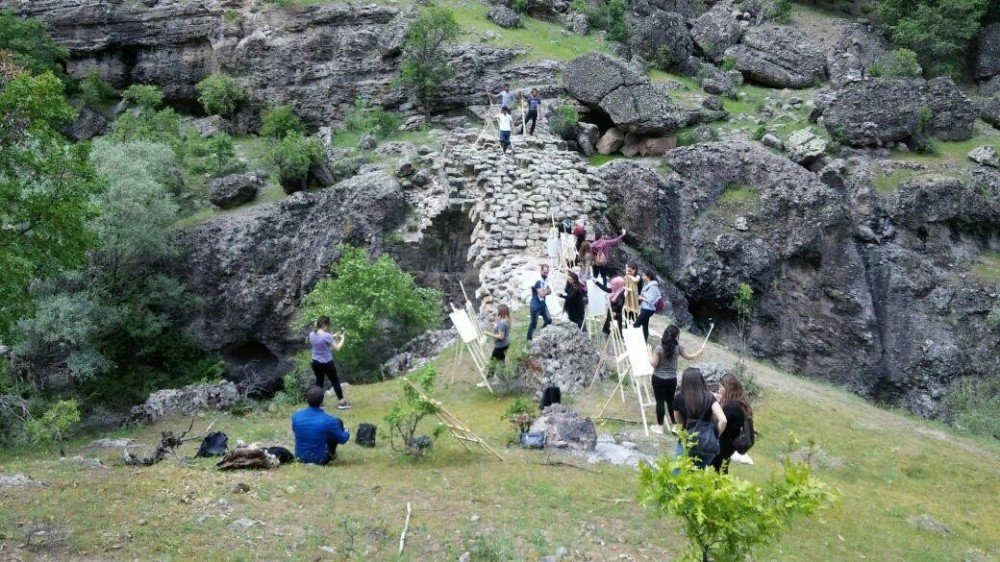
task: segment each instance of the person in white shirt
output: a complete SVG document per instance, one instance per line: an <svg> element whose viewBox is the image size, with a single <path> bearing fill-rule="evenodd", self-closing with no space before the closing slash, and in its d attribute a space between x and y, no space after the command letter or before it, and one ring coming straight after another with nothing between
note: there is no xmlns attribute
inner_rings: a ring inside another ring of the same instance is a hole
<svg viewBox="0 0 1000 562"><path fill-rule="evenodd" d="M497 117L499 133L499 138L502 149L505 155L510 146L510 142L512 129L512 118L509 108L503 107L499 116Z"/></svg>

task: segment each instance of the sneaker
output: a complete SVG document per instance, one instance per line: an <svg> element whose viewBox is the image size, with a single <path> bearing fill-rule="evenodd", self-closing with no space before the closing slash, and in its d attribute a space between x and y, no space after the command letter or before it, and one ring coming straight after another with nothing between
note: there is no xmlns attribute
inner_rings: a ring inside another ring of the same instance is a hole
<svg viewBox="0 0 1000 562"><path fill-rule="evenodd" d="M754 465L752 458L747 455L736 452L735 451L731 457L731 461L743 464L750 465Z"/></svg>
<svg viewBox="0 0 1000 562"><path fill-rule="evenodd" d="M487 383L485 381L481 381L476 384L476 387L480 388L484 388L487 387Z"/></svg>
<svg viewBox="0 0 1000 562"><path fill-rule="evenodd" d="M654 433L663 435L662 434L664 433L663 427L659 425L653 425L648 429Z"/></svg>
<svg viewBox="0 0 1000 562"><path fill-rule="evenodd" d="M345 399L338 402L337 407L337 408L341 410L345 410L351 408L351 404Z"/></svg>
<svg viewBox="0 0 1000 562"><path fill-rule="evenodd" d="M670 425L669 430L673 435L678 436L679 434L675 426L674 425Z"/></svg>

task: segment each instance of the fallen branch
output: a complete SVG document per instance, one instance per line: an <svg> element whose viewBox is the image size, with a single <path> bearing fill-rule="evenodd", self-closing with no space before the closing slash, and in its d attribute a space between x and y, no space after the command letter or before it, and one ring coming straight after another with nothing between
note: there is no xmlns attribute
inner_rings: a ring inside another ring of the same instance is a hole
<svg viewBox="0 0 1000 562"><path fill-rule="evenodd" d="M562 466L574 468L587 472L594 474L600 474L600 472L596 470L574 464L562 461L546 459L546 461L538 463L537 464L545 466Z"/></svg>
<svg viewBox="0 0 1000 562"><path fill-rule="evenodd" d="M411 506L410 502L407 502L407 513L399 543L398 554L402 554L404 547L406 537L411 516Z"/></svg>
<svg viewBox="0 0 1000 562"><path fill-rule="evenodd" d="M141 458L133 456L129 451L127 447L123 447L123 464L127 466L151 466L160 462L169 454L177 455L177 449L186 442L194 440L200 440L204 438L218 419L217 418L210 423L203 434L196 436L187 437L187 435L193 428L195 419L192 418L188 428L179 434L169 430L161 432L161 439L152 456Z"/></svg>

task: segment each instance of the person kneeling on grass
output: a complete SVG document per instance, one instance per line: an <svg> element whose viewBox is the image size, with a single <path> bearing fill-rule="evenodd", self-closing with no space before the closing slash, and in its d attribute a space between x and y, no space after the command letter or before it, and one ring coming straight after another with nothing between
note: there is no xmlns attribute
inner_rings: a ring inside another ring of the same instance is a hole
<svg viewBox="0 0 1000 562"><path fill-rule="evenodd" d="M325 465L337 458L336 451L337 445L347 443L350 438L350 433L345 427L342 420L325 413L321 407L325 394L323 388L316 386L311 386L307 392L307 399L308 407L294 413L291 418L292 428L295 439L295 455L299 462Z"/></svg>

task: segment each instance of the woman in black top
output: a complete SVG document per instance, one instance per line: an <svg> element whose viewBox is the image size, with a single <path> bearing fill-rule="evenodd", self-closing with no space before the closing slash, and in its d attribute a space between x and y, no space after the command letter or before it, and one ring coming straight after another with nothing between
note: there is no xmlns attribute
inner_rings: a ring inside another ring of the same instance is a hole
<svg viewBox="0 0 1000 562"><path fill-rule="evenodd" d="M609 302L609 308L602 331L606 335L610 335L610 324L613 319L616 322L619 334L621 334L622 326L622 311L625 301L625 282L623 277L616 277L611 280L610 287L603 284L594 277L596 286L605 292L610 293Z"/></svg>
<svg viewBox="0 0 1000 562"><path fill-rule="evenodd" d="M565 299L564 310L571 321L582 328L585 315L585 294L578 276L575 272L569 271L567 275L567 281L564 292L558 296Z"/></svg>
<svg viewBox="0 0 1000 562"><path fill-rule="evenodd" d="M711 419L714 423L717 435L723 433L727 425L727 419L721 406L709 390L699 369L689 367L682 373L681 390L674 398L674 418L683 428L689 432L693 429L694 423L701 419ZM696 463L699 468L704 468L711 463L716 455L696 456ZM677 456L684 453L683 444L679 441L677 445Z"/></svg>
<svg viewBox="0 0 1000 562"><path fill-rule="evenodd" d="M717 472L728 473L730 459L735 451L734 442L740 434L747 416L752 419L753 414L751 406L745 394L744 388L738 378L730 373L727 373L721 377L719 385L719 398L722 404L724 413L728 421L725 430L719 436L720 452L711 463Z"/></svg>

